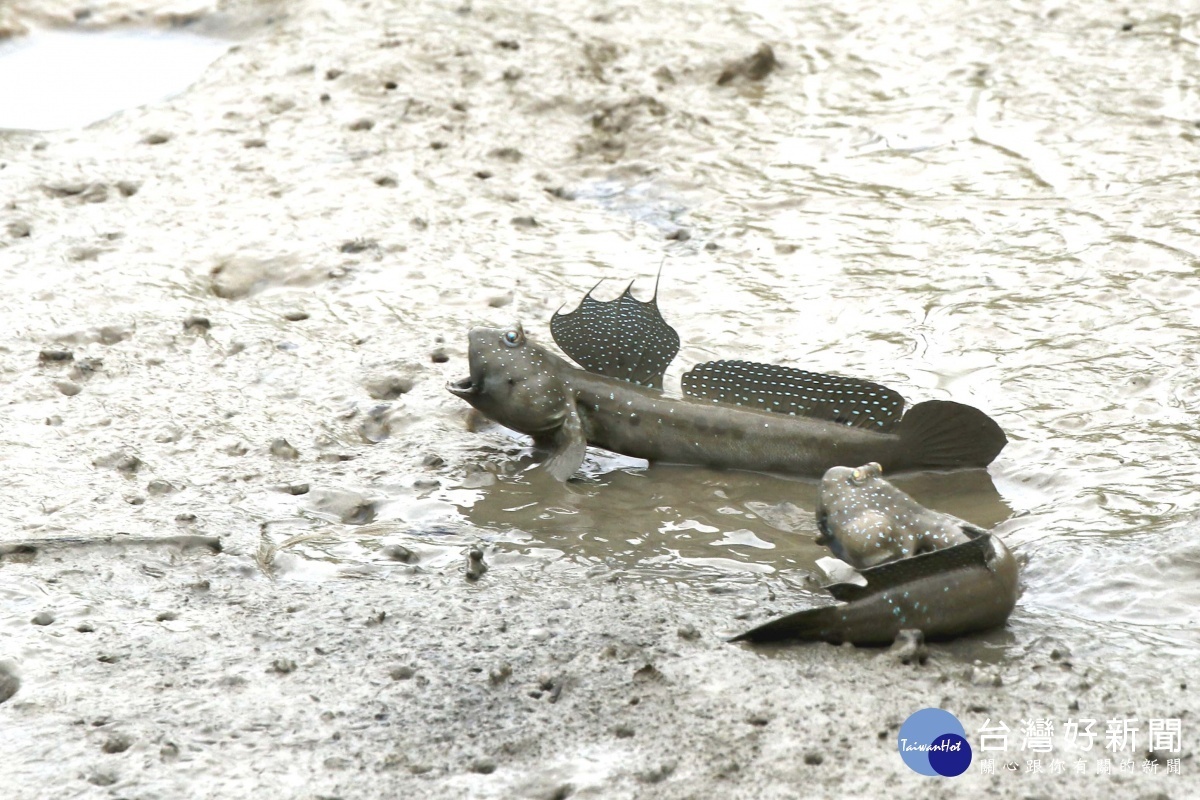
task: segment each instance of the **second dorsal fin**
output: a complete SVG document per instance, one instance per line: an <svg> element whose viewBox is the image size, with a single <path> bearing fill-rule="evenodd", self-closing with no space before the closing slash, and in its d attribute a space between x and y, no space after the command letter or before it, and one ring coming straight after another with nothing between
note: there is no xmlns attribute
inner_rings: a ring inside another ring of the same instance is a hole
<svg viewBox="0 0 1200 800"><path fill-rule="evenodd" d="M828 420L849 426L886 432L902 418L904 398L894 390L869 381L811 372L789 367L735 360L706 362L698 365L682 377L682 391L688 396L772 412Z"/></svg>
<svg viewBox="0 0 1200 800"><path fill-rule="evenodd" d="M665 371L678 352L680 343L678 334L662 317L657 305L657 283L654 296L648 301L640 301L631 294L632 282L618 298L608 301L595 300L590 290L576 309L566 314L557 311L550 323L553 340L570 358L588 371L661 390Z"/></svg>
<svg viewBox="0 0 1200 800"><path fill-rule="evenodd" d="M937 550L899 559L859 571L868 580L866 585L847 583L832 584L824 588L836 599L847 602L876 594L926 577L942 575L954 570L976 566L986 567L992 550L990 534L972 528L970 541Z"/></svg>

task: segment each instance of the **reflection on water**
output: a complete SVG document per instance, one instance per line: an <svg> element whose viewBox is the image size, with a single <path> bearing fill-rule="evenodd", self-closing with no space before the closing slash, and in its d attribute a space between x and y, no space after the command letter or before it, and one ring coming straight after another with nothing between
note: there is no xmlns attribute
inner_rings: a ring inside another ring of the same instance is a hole
<svg viewBox="0 0 1200 800"><path fill-rule="evenodd" d="M176 31L113 30L100 32L38 31L0 45L0 129L50 130L90 125L119 111L157 101L184 90L205 68L228 49L230 43Z"/></svg>
<svg viewBox="0 0 1200 800"><path fill-rule="evenodd" d="M798 569L820 574L815 561L830 554L826 548L813 543L817 533L814 518L819 482L759 473L657 464L647 469L615 469L582 481L559 484L537 469L527 470L479 491L478 499L461 509L467 520L481 528L522 531L543 544L593 558L615 561L630 569L654 563L661 578L694 573L697 569L763 572ZM989 528L1012 514L985 470L896 474L893 483L924 504Z"/></svg>

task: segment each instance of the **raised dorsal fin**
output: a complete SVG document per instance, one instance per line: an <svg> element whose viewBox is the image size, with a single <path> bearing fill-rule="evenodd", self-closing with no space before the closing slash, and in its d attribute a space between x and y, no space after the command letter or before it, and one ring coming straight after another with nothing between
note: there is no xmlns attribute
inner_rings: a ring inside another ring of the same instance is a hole
<svg viewBox="0 0 1200 800"><path fill-rule="evenodd" d="M570 358L588 371L661 390L665 371L679 350L680 342L678 334L662 317L657 305L657 281L654 296L648 301L640 301L631 294L632 282L618 298L608 301L598 301L591 295L599 284L587 293L577 308L569 313L555 312L550 325L554 341Z"/></svg>
<svg viewBox="0 0 1200 800"><path fill-rule="evenodd" d="M967 533L975 537L970 541L938 550L895 560L878 566L860 570L860 574L868 580L866 586L849 583L838 583L823 587L836 599L849 602L865 597L923 578L942 574L961 568L975 566L986 567L992 550L990 535L972 527Z"/></svg>
<svg viewBox="0 0 1200 800"><path fill-rule="evenodd" d="M822 419L860 428L886 432L902 418L904 398L892 389L864 380L811 372L789 367L736 360L724 360L700 363L682 377L682 391L688 396L778 413Z"/></svg>

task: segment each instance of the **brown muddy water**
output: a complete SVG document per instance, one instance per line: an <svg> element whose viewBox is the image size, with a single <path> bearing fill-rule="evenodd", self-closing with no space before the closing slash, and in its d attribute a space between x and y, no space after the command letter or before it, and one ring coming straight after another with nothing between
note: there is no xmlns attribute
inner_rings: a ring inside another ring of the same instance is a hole
<svg viewBox="0 0 1200 800"><path fill-rule="evenodd" d="M1013 726L1045 695L1062 720L1076 691L1038 672L1067 652L1112 699L1163 715L1196 706L1184 688L1200 646L1199 444L1200 240L1200 13L1184 4L1026 3L653 4L243 3L179 8L101 3L83 19L68 6L17 3L0 21L9 33L66 26L237 30L239 39L182 93L83 127L0 134L0 546L0 665L21 687L0 709L13 736L17 796L119 796L377 796L399 787L423 796L694 796L724 785L736 796L793 796L797 782L865 796L912 779L888 741L864 763L798 779L785 739L722 739L703 702L743 718L740 696L794 719L850 726L875 744L881 704L911 710L955 697L971 732L999 709ZM540 474L528 440L473 416L443 385L466 375L466 330L520 320L531 337L549 343L549 316L605 278L597 296L614 297L630 279L646 298L661 264L660 306L684 344L666 383L700 360L739 357L872 379L917 401L951 398L987 410L1011 439L989 471L900 475L895 482L927 505L996 529L1023 563L1023 592L1007 628L937 648L943 675L997 668L1014 684L982 703L971 680L897 677L871 655L818 647L750 651L717 638L810 602L826 551L814 544L815 481L646 463L590 450L582 480L559 486ZM555 685L566 641L582 653L608 635L655 660L666 688L655 742L612 732L612 718L634 713L602 661ZM601 728L555 720L543 701L519 744L505 710L437 672L481 660L468 680L501 687L515 668L525 687L506 704L594 687ZM420 718L385 732L399 754L364 757L355 732L405 708ZM491 570L469 588L460 573L467 547L482 547ZM1008 795L1044 784L973 775L974 787ZM780 62L767 76L736 64L766 42ZM405 632L348 645L368 616ZM415 674L439 700L387 694ZM1146 784L1087 783L1095 795L1127 796ZM168 771L179 756L210 794ZM824 695L841 697L839 711L813 709ZM531 637L506 651L509 627ZM1095 716L1125 710L1094 699Z"/></svg>

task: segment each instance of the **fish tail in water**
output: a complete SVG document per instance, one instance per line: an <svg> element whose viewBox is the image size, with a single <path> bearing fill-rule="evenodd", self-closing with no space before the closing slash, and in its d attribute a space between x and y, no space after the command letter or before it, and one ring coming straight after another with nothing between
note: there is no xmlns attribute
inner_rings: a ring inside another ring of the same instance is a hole
<svg viewBox="0 0 1200 800"><path fill-rule="evenodd" d="M927 467L984 467L991 463L1007 443L1007 438L998 424L983 412L973 407L950 401L933 400L920 403L912 407L892 431L900 437L904 464Z"/></svg>

